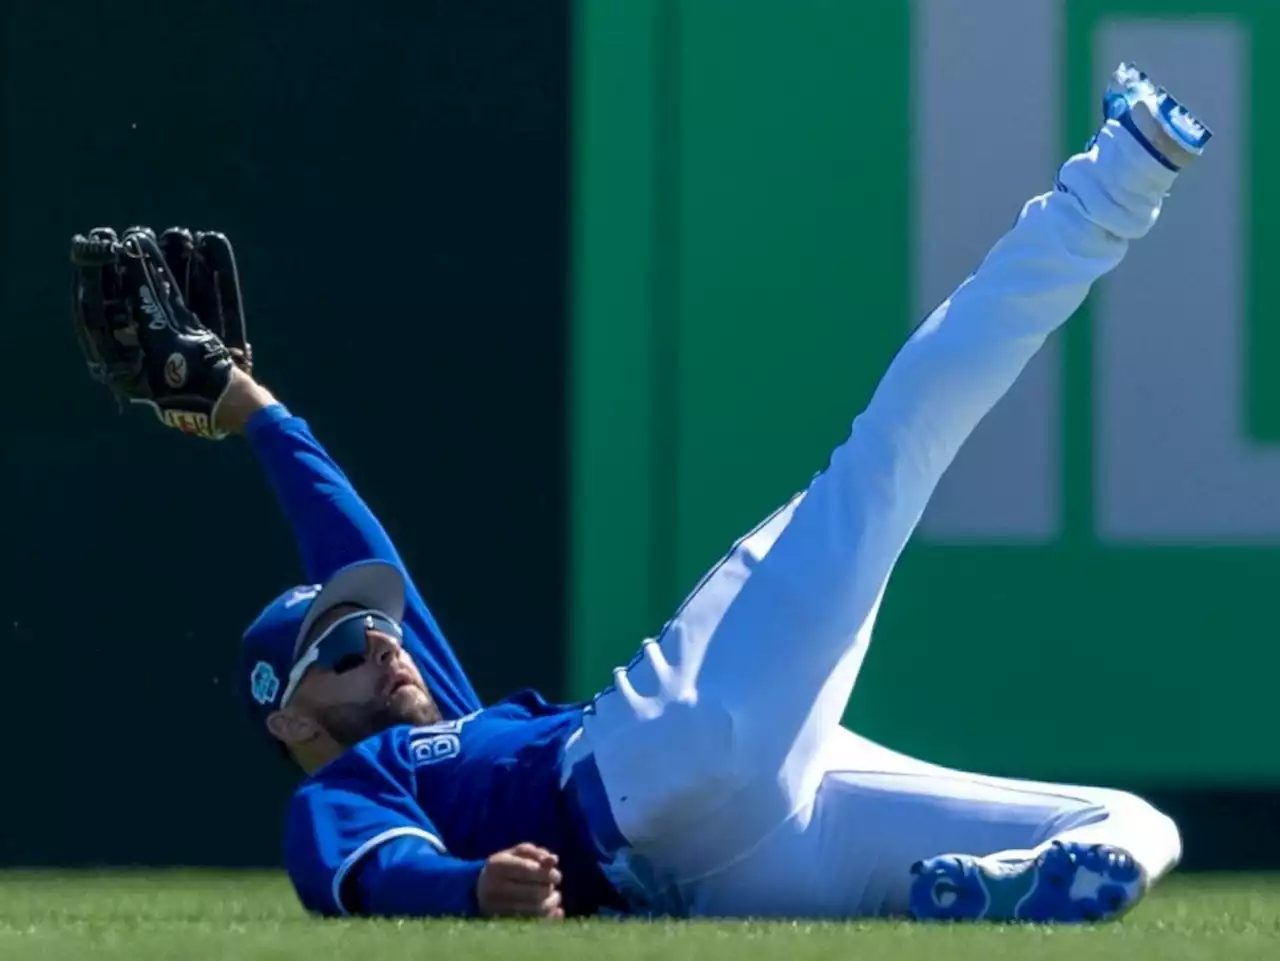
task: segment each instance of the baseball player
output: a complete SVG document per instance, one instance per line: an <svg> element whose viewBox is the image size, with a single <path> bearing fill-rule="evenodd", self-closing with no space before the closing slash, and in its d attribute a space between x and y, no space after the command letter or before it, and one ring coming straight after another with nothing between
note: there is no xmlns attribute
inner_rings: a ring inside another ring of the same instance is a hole
<svg viewBox="0 0 1280 961"><path fill-rule="evenodd" d="M254 380L231 245L219 234L98 229L73 239L76 327L93 375L129 401L150 405L164 424L209 438L240 434L255 451L296 534L306 579L269 603L244 633L239 678L261 732L306 772L288 811L285 860L301 903L319 915L560 917L610 915L1100 921L1123 914L1181 858L1179 832L1169 819L1135 796L1111 790L993 778L945 769L889 751L840 726L890 573L937 483L961 445L1047 338L1153 226L1178 173L1200 156L1212 134L1133 66L1121 65L1107 90L1104 122L1086 149L1062 164L1052 190L1029 201L977 270L913 332L823 472L728 551L665 625L590 703L549 704L531 690L483 706L387 534L306 424Z"/></svg>

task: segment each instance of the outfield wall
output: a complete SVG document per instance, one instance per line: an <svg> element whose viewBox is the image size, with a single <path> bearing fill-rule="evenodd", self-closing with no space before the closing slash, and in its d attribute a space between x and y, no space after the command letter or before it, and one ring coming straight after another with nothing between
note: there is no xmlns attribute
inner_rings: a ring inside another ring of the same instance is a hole
<svg viewBox="0 0 1280 961"><path fill-rule="evenodd" d="M69 326L66 254L70 234L100 223L222 227L236 242L260 375L316 429L390 527L435 612L488 698L530 683L554 692L560 685L564 521L563 340L565 307L567 11L563 3L450 2L307 4L231 0L214 4L139 4L123 10L77 0L0 2L0 235L5 261L0 306L5 322L3 405L4 576L0 578L8 755L0 806L0 863L277 864L282 807L294 777L244 724L230 689L239 633L264 602L302 576L290 536L248 451L235 441L215 445L168 434L144 412L118 416L105 391L89 382Z"/></svg>
<svg viewBox="0 0 1280 961"><path fill-rule="evenodd" d="M1036 776L1215 790L1280 783L1272 701L1280 660L1274 599L1280 559L1280 328L1273 321L1280 277L1267 269L1280 201L1253 161L1278 134L1280 121L1251 103L1280 67L1280 8L1268 2L1033 0L740 3L583 3L579 5L575 327L575 489L572 691L586 694L652 632L728 545L820 469L910 327L973 268L1030 195L1051 187L1054 167L1095 129L1101 83L1121 57L1135 59L1185 96L1219 133L1210 159L1184 180L1158 229L1046 349L957 460L894 577L848 720L865 733L948 764ZM803 639L778 638L779 671L789 646Z"/></svg>

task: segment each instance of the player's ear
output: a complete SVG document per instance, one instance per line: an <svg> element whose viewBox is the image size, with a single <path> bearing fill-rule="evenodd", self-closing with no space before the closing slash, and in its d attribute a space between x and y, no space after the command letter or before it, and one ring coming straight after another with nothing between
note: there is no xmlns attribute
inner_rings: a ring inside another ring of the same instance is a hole
<svg viewBox="0 0 1280 961"><path fill-rule="evenodd" d="M314 722L308 717L286 710L280 710L269 715L266 721L267 729L277 740L290 747L302 744L313 739L320 733Z"/></svg>

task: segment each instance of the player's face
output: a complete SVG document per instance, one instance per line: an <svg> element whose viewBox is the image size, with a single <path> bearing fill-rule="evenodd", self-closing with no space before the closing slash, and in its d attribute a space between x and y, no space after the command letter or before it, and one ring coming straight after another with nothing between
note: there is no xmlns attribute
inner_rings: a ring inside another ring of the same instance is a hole
<svg viewBox="0 0 1280 961"><path fill-rule="evenodd" d="M332 667L314 663L300 679L288 707L308 716L340 744L349 746L381 730L402 723L421 725L434 723L440 719L439 712L416 666L404 650L397 635L390 630L380 629L375 623L364 627L365 647L363 654L353 653L340 659ZM328 630L360 609L350 606L339 606L318 620L309 640L320 638Z"/></svg>

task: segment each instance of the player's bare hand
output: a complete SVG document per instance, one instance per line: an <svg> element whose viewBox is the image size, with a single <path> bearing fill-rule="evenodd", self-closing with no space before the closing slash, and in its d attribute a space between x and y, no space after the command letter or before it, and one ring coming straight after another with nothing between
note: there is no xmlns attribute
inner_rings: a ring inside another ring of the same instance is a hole
<svg viewBox="0 0 1280 961"><path fill-rule="evenodd" d="M216 410L217 423L220 428L231 434L241 433L248 421L260 410L276 402L275 397L248 374L238 369L231 371L230 382Z"/></svg>
<svg viewBox="0 0 1280 961"><path fill-rule="evenodd" d="M562 882L557 856L536 845L525 843L491 856L482 870L477 885L478 904L482 914L494 917L534 917L561 919L564 915L559 887Z"/></svg>

